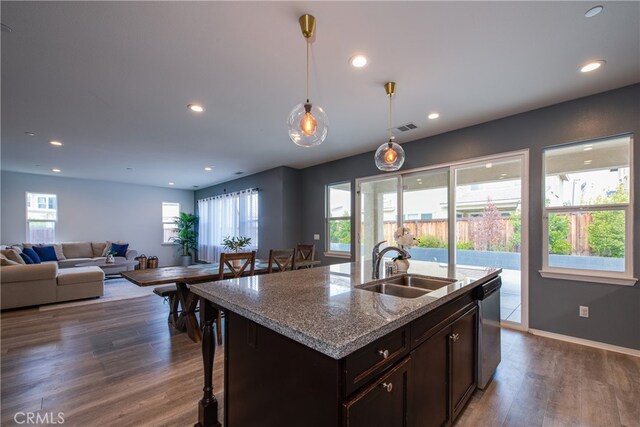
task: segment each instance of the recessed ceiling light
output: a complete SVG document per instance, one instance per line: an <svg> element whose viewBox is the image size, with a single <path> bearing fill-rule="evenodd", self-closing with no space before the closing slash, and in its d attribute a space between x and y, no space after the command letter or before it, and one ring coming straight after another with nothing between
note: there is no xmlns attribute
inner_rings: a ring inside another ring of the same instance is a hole
<svg viewBox="0 0 640 427"><path fill-rule="evenodd" d="M492 163L488 163L484 166L487 168L491 168L492 167Z"/></svg>
<svg viewBox="0 0 640 427"><path fill-rule="evenodd" d="M52 172L59 173L61 172L61 170L57 168L53 168L52 171Z"/></svg>
<svg viewBox="0 0 640 427"><path fill-rule="evenodd" d="M605 65L606 61L604 60L596 60L598 61L593 61L588 63L584 65L580 68L580 72L585 73L593 71Z"/></svg>
<svg viewBox="0 0 640 427"><path fill-rule="evenodd" d="M49 141L50 144L56 146L61 146L63 145L62 142L56 140L53 140Z"/></svg>
<svg viewBox="0 0 640 427"><path fill-rule="evenodd" d="M586 165L591 164L592 162L592 160L585 160L584 163Z"/></svg>
<svg viewBox="0 0 640 427"><path fill-rule="evenodd" d="M170 182L169 181L168 185L172 186L176 184L174 182Z"/></svg>
<svg viewBox="0 0 640 427"><path fill-rule="evenodd" d="M584 151L589 151L593 149L594 148L590 145L586 145L588 146L585 146Z"/></svg>
<svg viewBox="0 0 640 427"><path fill-rule="evenodd" d="M419 178L418 177L417 182L421 182L422 180L423 179Z"/></svg>
<svg viewBox="0 0 640 427"><path fill-rule="evenodd" d="M203 110L205 110L203 106L199 104L188 104L187 108L194 112L200 113L205 111Z"/></svg>
<svg viewBox="0 0 640 427"><path fill-rule="evenodd" d="M586 11L585 16L585 17L590 18L595 16L602 12L604 8L602 5L599 5L595 6Z"/></svg>
<svg viewBox="0 0 640 427"><path fill-rule="evenodd" d="M440 115L437 113L432 113L428 115L428 119L432 119L431 120L439 118Z"/></svg>
<svg viewBox="0 0 640 427"><path fill-rule="evenodd" d="M504 177L508 175L505 173L500 174L501 177Z"/></svg>
<svg viewBox="0 0 640 427"><path fill-rule="evenodd" d="M27 134L26 135L31 137L35 136L35 133L30 131L27 131L23 133Z"/></svg>
<svg viewBox="0 0 640 427"><path fill-rule="evenodd" d="M130 171L134 169L132 167L128 167L127 166L126 170Z"/></svg>
<svg viewBox="0 0 640 427"><path fill-rule="evenodd" d="M352 66L356 68L361 68L366 66L368 62L368 58L365 55L359 54L352 56L349 61Z"/></svg>
<svg viewBox="0 0 640 427"><path fill-rule="evenodd" d="M212 169L212 167L208 166L203 168L205 169L203 170L207 171L211 171Z"/></svg>

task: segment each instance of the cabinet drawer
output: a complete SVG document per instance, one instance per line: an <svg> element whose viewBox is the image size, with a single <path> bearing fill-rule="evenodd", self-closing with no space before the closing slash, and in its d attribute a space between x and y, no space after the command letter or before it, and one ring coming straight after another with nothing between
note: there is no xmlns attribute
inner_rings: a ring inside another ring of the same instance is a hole
<svg viewBox="0 0 640 427"><path fill-rule="evenodd" d="M418 319L414 320L411 324L411 348L414 349L423 342L468 310L475 306L475 302L470 291L462 296L451 302L430 312Z"/></svg>
<svg viewBox="0 0 640 427"><path fill-rule="evenodd" d="M409 326L407 325L377 340L363 348L346 357L344 366L345 374L345 395L348 395L372 379L381 372L408 353L409 349Z"/></svg>
<svg viewBox="0 0 640 427"><path fill-rule="evenodd" d="M407 406L410 357L407 357L376 381L357 394L343 406L343 426L348 427L369 427L374 426L397 427L407 427Z"/></svg>

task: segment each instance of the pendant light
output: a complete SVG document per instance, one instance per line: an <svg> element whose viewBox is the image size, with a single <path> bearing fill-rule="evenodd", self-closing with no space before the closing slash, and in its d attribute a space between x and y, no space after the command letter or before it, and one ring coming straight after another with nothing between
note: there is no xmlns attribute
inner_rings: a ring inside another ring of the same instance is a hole
<svg viewBox="0 0 640 427"><path fill-rule="evenodd" d="M290 138L295 144L304 147L311 147L319 145L325 140L328 132L328 122L327 117L322 108L311 103L309 97L309 55L311 39L314 33L316 22L315 18L311 15L305 14L299 18L300 27L307 44L306 89L306 102L296 105L289 115L287 121L288 130Z"/></svg>
<svg viewBox="0 0 640 427"><path fill-rule="evenodd" d="M389 99L389 140L387 143L383 143L377 150L375 154L375 165L382 171L395 171L401 168L405 159L405 154L403 148L398 144L394 142L394 138L391 131L392 125L392 97L395 92L395 82L387 82L384 86L387 95Z"/></svg>

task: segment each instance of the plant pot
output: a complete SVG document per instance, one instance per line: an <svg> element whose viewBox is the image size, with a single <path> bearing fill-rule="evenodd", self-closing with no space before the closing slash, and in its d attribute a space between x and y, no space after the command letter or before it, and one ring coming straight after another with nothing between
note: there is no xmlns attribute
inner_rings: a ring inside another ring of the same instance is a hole
<svg viewBox="0 0 640 427"><path fill-rule="evenodd" d="M182 256L181 257L181 266L188 266L192 264L192 257L189 255L184 255Z"/></svg>

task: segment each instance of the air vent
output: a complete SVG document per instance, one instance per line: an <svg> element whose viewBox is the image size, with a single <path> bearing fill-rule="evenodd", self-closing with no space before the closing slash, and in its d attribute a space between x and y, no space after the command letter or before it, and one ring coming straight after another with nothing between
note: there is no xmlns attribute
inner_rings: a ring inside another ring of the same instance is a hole
<svg viewBox="0 0 640 427"><path fill-rule="evenodd" d="M395 134L404 132L412 130L418 128L416 127L418 126L413 123L409 123L393 128L392 130Z"/></svg>
<svg viewBox="0 0 640 427"><path fill-rule="evenodd" d="M245 172L239 171L237 172L235 172L234 175L241 175Z"/></svg>

